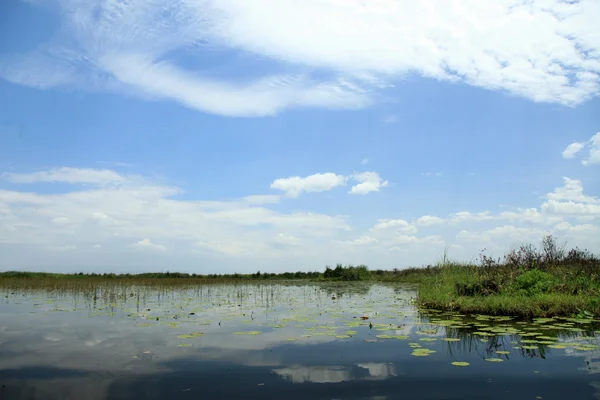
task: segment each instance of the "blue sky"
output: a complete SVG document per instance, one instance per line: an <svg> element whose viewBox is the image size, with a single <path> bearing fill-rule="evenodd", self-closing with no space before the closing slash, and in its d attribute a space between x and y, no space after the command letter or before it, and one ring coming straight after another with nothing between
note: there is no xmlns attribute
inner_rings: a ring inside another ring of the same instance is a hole
<svg viewBox="0 0 600 400"><path fill-rule="evenodd" d="M321 270L326 263L366 263L372 268L394 268L435 263L447 249L451 259L470 260L483 248L496 257L522 241L536 243L548 233L571 245L600 250L600 38L592 17L600 14L598 1L513 1L416 4L390 0L363 3L357 0L264 1L146 1L8 0L0 9L0 269L133 272L159 270L202 272Z"/></svg>

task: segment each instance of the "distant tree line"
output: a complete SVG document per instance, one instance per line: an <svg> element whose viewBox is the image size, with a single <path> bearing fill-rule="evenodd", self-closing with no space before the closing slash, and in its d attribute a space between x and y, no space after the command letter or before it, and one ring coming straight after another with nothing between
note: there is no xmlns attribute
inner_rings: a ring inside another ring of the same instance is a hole
<svg viewBox="0 0 600 400"><path fill-rule="evenodd" d="M399 281L416 282L425 277L438 274L448 267L462 266L471 268L475 267L479 271L502 272L520 269L538 269L545 271L558 266L567 266L572 270L582 270L587 274L596 278L600 273L600 258L587 250L582 250L576 247L567 251L564 244L559 244L553 236L545 236L539 248L529 244L524 244L512 250L501 259L494 259L484 254L484 249L480 255L479 264L450 262L446 259L434 266L430 265L418 268L414 268L370 271L366 265L355 266L338 264L333 268L327 264L323 272L306 272L302 271L275 273L259 272L248 274L235 273L231 274L204 274L173 272L160 272L133 274L125 273L121 274L109 273L84 273L66 274L16 271L0 272L0 279L15 278L19 279L86 278L117 279L191 279L212 281L245 280L251 281L260 280L324 280L357 281L375 280L382 281Z"/></svg>

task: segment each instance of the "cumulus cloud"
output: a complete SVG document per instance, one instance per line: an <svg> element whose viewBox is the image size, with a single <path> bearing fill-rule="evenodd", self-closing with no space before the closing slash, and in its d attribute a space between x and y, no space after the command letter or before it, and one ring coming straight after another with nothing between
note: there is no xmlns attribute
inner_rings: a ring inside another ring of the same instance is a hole
<svg viewBox="0 0 600 400"><path fill-rule="evenodd" d="M585 166L597 164L600 164L600 132L598 132L587 141L585 142L576 142L572 143L566 147L562 154L563 158L568 159L573 159L579 153L583 150L587 150L587 157L582 158L582 164Z"/></svg>
<svg viewBox="0 0 600 400"><path fill-rule="evenodd" d="M321 192L330 190L338 186L345 185L347 180L345 176L332 173L318 173L303 178L298 176L277 179L271 184L271 188L282 190L290 197L298 197L303 192Z"/></svg>
<svg viewBox="0 0 600 400"><path fill-rule="evenodd" d="M305 212L280 213L266 208L280 200L278 196L266 195L250 196L231 201L190 201L172 199L173 194L182 193L178 187L166 186L149 178L120 176L119 185L105 185L106 179L98 179L93 170L79 169L71 175L57 180L53 174L52 182L60 182L83 176L93 178L77 179L77 182L99 182L98 185L75 187L66 193L49 194L15 190L0 190L0 244L13 245L13 258L8 257L9 252L3 249L2 267L8 268L4 263L25 257L34 258L34 253L24 253L21 246L48 249L69 246L79 254L84 254L85 249L103 248L103 257L114 255L112 260L123 265L122 257L127 258L128 249L149 250L182 250L173 254L181 256L195 249L204 255L249 256L264 258L300 255L309 256L320 253L327 240L350 229L344 216ZM10 175L23 184L48 178L41 170L32 174ZM296 252L290 250L299 244L306 244ZM44 261L39 256L33 264ZM106 176L118 176L115 172ZM88 256L87 263L94 261Z"/></svg>
<svg viewBox="0 0 600 400"><path fill-rule="evenodd" d="M349 193L354 194L363 195L367 194L371 192L378 192L380 188L385 187L389 184L387 180L382 180L378 173L374 172L363 172L352 175L352 178L360 183L353 185Z"/></svg>
<svg viewBox="0 0 600 400"><path fill-rule="evenodd" d="M444 219L441 218L436 216L426 215L421 217L416 220L416 224L420 225L421 226L431 226L438 225L444 223Z"/></svg>
<svg viewBox="0 0 600 400"><path fill-rule="evenodd" d="M400 232L406 233L413 234L417 232L417 228L413 225L406 221L402 219L390 219L386 220L381 220L371 228L374 230L394 230Z"/></svg>
<svg viewBox="0 0 600 400"><path fill-rule="evenodd" d="M490 211L478 212L461 211L461 212L454 213L450 215L450 221L457 223L469 221L480 221L491 220L495 218Z"/></svg>
<svg viewBox="0 0 600 400"><path fill-rule="evenodd" d="M500 253L505 251L515 244L538 242L543 235L552 234L559 238L564 239L573 246L586 247L595 252L600 251L597 239L600 228L598 224L600 220L600 198L584 194L582 181L564 177L562 186L547 194L543 203L537 208L516 209L515 211L507 211L497 214L485 213L487 219L497 221L502 225L485 230L476 230L462 229L457 236L458 243L478 244L489 249L494 249Z"/></svg>
<svg viewBox="0 0 600 400"><path fill-rule="evenodd" d="M296 176L276 179L269 187L284 191L288 197L297 197L304 192L322 192L330 190L336 187L346 185L348 181L360 182L350 188L349 193L364 195L373 192L378 192L380 188L388 186L389 182L382 179L377 172L361 172L346 176L328 172L329 173L319 173L304 177Z"/></svg>
<svg viewBox="0 0 600 400"><path fill-rule="evenodd" d="M360 108L372 103L381 89L395 85L410 73L441 81L458 82L487 89L503 91L535 101L574 105L598 95L600 66L596 15L600 15L600 4L594 0L572 2L545 0L516 3L510 0L497 1L490 5L476 1L424 3L387 0L366 3L360 0L311 0L300 3L294 0L228 1L176 1L166 4L154 0L129 2L61 0L50 0L43 5L59 8L60 28L51 40L26 53L5 55L0 58L0 77L15 83L38 88L74 87L85 90L119 92L147 98L169 99L194 109L222 115L255 116L272 115L290 107ZM251 65L235 65L255 72L244 78L213 75L209 70L188 67L178 57L183 51L191 60L200 60L223 51L237 52L243 60L261 60ZM16 38L27 25L8 33Z"/></svg>
<svg viewBox="0 0 600 400"><path fill-rule="evenodd" d="M584 194L582 182L575 179L571 179L567 177L563 177L563 186L557 188L552 192L547 194L546 197L549 201L559 202L568 201L579 203L592 204L600 204L600 200L598 198Z"/></svg>
<svg viewBox="0 0 600 400"><path fill-rule="evenodd" d="M585 192L581 181L565 177L561 185L543 196L538 207L504 209L500 212L477 212L461 211L442 217L428 215L400 218L379 218L365 228L350 225L349 216L332 215L306 210L283 212L270 209L287 196L253 195L229 201L174 198L180 189L146 177L122 175L115 172L98 175L96 170L76 169L70 174L53 174L46 171L12 174L13 183L21 182L23 190L0 190L0 268L51 267L70 265L77 271L100 267L132 271L172 268L175 261L179 270L211 272L227 267L235 271L317 269L326 264L347 263L364 263L374 268L390 268L433 263L449 246L452 258L469 259L484 247L500 253L516 242L537 242L544 234L551 233L573 245L600 251L597 239L600 229L600 199ZM71 182L77 182L64 193L36 193L29 184L33 182ZM311 184L288 187L293 193L307 191ZM427 227L427 235L420 234L420 227ZM323 184L316 184L315 188L324 189ZM116 180L119 185L105 184Z"/></svg>

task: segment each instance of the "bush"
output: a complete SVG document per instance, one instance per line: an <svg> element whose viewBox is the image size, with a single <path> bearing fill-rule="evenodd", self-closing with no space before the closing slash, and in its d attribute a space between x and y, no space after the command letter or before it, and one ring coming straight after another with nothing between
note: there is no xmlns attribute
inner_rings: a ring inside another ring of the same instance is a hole
<svg viewBox="0 0 600 400"><path fill-rule="evenodd" d="M532 296L538 294L551 292L557 283L557 279L552 274L536 269L525 271L515 279L512 285L513 291L520 295Z"/></svg>

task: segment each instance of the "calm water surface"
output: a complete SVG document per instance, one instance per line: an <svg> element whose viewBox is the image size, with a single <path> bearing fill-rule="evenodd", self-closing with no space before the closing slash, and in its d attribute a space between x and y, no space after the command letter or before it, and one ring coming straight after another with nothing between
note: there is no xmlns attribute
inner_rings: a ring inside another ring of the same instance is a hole
<svg viewBox="0 0 600 400"><path fill-rule="evenodd" d="M304 285L267 284L261 285L206 285L190 289L107 286L89 292L0 290L0 399L200 399L223 398L266 399L275 398L300 399L600 399L600 323L591 319L542 319L526 322L504 317L470 316L438 312L420 313L412 304L415 288L399 285Z"/></svg>

